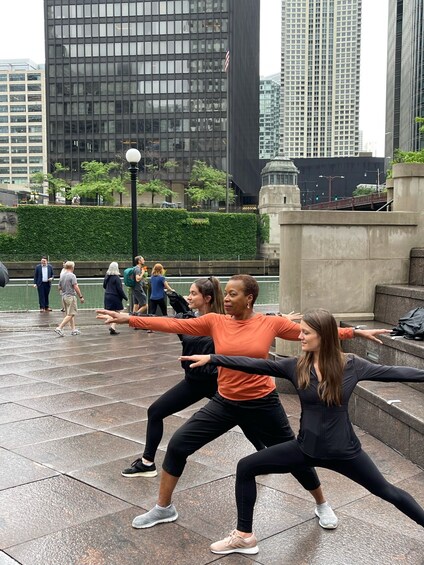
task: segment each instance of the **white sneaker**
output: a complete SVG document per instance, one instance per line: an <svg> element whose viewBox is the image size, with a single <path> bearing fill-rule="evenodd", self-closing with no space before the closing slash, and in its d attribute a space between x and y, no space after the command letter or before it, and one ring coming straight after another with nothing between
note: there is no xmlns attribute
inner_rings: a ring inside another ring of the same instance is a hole
<svg viewBox="0 0 424 565"><path fill-rule="evenodd" d="M64 337L64 332L58 327L54 330L59 336L60 337Z"/></svg>
<svg viewBox="0 0 424 565"><path fill-rule="evenodd" d="M81 334L80 330L76 329L71 331L71 336L79 335Z"/></svg>
<svg viewBox="0 0 424 565"><path fill-rule="evenodd" d="M322 528L327 529L333 529L337 528L338 523L338 519L328 502L324 503L316 506L315 511L316 516L319 518L319 524Z"/></svg>

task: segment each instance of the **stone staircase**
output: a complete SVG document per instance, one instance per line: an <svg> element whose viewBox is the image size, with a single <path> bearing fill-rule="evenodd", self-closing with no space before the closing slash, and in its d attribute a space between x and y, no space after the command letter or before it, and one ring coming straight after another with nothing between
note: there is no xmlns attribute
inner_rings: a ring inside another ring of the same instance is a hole
<svg viewBox="0 0 424 565"><path fill-rule="evenodd" d="M351 400L350 410L352 422L393 448L415 463L424 468L424 383L413 384L361 382L356 388ZM399 318L410 310L416 307L424 307L424 248L411 249L409 281L409 285L378 285L375 292L374 321L349 320L349 322L341 322L341 326L350 326L363 325L368 327L389 328L396 326ZM373 362L390 365L401 365L424 368L424 341L412 341L398 336L394 337L382 335L383 346L360 338L342 342L344 351L354 353Z"/></svg>

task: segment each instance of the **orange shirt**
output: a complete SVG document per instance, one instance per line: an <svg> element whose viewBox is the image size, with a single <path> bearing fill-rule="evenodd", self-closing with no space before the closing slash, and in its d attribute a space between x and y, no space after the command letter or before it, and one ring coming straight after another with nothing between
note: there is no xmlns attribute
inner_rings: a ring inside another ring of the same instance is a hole
<svg viewBox="0 0 424 565"><path fill-rule="evenodd" d="M197 318L183 319L160 317L144 317L130 316L129 326L170 333L178 333L190 335L207 335L213 338L216 353L223 355L238 355L268 359L269 349L275 337L279 337L288 340L295 341L299 340L300 325L280 316L269 316L259 313L247 320L236 320L227 315L209 313ZM218 366L218 392L227 399L238 401L250 400L264 397L276 388L273 379L268 376L248 374ZM339 328L339 335L342 340L354 337L353 328Z"/></svg>

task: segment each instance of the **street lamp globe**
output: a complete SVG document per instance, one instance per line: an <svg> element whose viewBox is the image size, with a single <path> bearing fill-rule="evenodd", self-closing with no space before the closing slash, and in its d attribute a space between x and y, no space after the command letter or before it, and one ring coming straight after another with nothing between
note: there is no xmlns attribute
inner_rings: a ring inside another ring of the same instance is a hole
<svg viewBox="0 0 424 565"><path fill-rule="evenodd" d="M125 156L128 163L132 164L136 164L140 161L141 157L141 153L135 148L131 148L126 152Z"/></svg>

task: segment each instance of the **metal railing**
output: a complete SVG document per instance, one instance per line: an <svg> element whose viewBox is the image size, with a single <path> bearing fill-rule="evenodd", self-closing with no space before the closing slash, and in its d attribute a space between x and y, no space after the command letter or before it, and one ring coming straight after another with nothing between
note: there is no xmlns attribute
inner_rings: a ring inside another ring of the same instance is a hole
<svg viewBox="0 0 424 565"><path fill-rule="evenodd" d="M0 288L0 312L23 312L39 309L37 289L33 287L33 279L11 279L8 285L4 288ZM99 278L78 278L78 284L84 296L84 304L78 304L79 310L89 310L103 307L104 296L103 279ZM279 305L279 278L275 276L257 276L260 290L257 305ZM180 294L187 295L191 284L197 277L167 277L170 286ZM57 282L53 282L50 294L50 307L55 310L61 310L61 301L58 289ZM219 277L223 289L229 277Z"/></svg>

